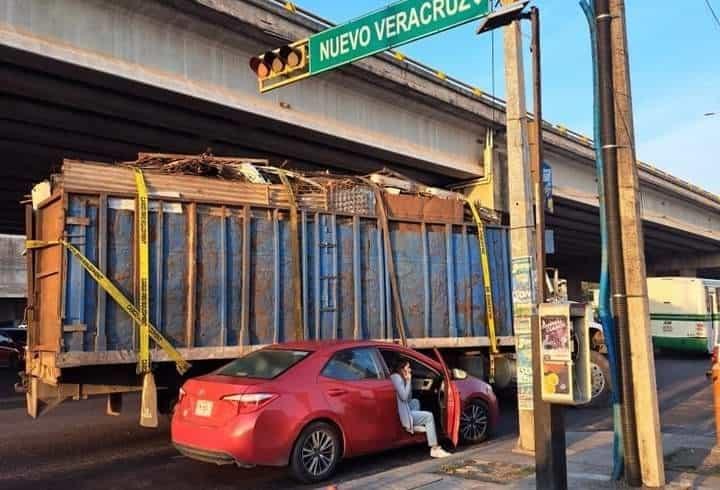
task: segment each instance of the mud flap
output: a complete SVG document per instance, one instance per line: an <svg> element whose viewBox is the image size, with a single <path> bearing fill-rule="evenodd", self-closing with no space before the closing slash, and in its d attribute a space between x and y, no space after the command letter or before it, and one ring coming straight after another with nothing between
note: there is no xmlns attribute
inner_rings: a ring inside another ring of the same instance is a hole
<svg viewBox="0 0 720 490"><path fill-rule="evenodd" d="M140 426L151 428L158 428L158 423L157 396L157 391L154 376L151 372L144 374L141 399Z"/></svg>
<svg viewBox="0 0 720 490"><path fill-rule="evenodd" d="M107 399L106 414L112 416L119 416L122 410L122 406L123 402L122 393L109 393Z"/></svg>
<svg viewBox="0 0 720 490"><path fill-rule="evenodd" d="M35 420L38 416L38 379L32 375L29 380L26 393L26 397L27 413Z"/></svg>

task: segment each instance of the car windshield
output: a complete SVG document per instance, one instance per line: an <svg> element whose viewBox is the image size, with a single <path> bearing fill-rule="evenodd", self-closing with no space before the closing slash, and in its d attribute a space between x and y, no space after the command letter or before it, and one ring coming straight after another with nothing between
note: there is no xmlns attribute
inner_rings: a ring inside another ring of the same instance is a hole
<svg viewBox="0 0 720 490"><path fill-rule="evenodd" d="M220 375L238 377L246 377L264 379L273 379L289 369L306 357L310 353L307 351L265 349L253 352L230 363L216 372Z"/></svg>

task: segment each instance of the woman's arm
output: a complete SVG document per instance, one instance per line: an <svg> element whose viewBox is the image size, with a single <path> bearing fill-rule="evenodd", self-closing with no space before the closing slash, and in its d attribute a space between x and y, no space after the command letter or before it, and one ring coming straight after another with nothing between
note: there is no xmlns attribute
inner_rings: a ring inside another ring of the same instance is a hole
<svg viewBox="0 0 720 490"><path fill-rule="evenodd" d="M403 377L396 373L392 374L390 378L399 397L402 401L407 402L411 399L412 391L412 386L410 380L406 380L402 378Z"/></svg>

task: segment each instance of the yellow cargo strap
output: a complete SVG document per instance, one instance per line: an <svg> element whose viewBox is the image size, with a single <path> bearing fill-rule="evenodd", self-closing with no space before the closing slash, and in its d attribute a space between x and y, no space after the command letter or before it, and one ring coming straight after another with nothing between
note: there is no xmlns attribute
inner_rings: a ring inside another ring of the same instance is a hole
<svg viewBox="0 0 720 490"><path fill-rule="evenodd" d="M139 326L142 322L141 314L139 310L98 268L73 245L64 240L49 241L33 240L26 241L26 249L36 249L56 245L61 245L70 251L90 275L117 303L131 318ZM148 331L149 335L159 347L165 351L169 358L175 362L178 371L181 375L188 371L191 366L182 356L162 335L150 322L147 322Z"/></svg>
<svg viewBox="0 0 720 490"><path fill-rule="evenodd" d="M149 326L148 327L149 315L149 238L148 231L149 225L148 210L149 202L147 189L141 168L135 168L135 179L138 196L136 212L139 273L139 310L140 314L138 352L138 364L137 369L138 373L147 373L151 372L150 357Z"/></svg>
<svg viewBox="0 0 720 490"><path fill-rule="evenodd" d="M499 352L497 341L494 311L494 307L488 255L485 231L485 226L475 205L472 201L466 200L472 212L478 231L478 238L482 269L486 308L487 325L490 342L491 355L489 356L490 360L490 379L494 381L495 367L494 358Z"/></svg>

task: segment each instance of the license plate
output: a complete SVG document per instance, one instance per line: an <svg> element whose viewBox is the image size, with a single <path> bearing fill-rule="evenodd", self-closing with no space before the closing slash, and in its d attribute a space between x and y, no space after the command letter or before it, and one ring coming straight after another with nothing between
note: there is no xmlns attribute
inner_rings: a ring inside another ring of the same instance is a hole
<svg viewBox="0 0 720 490"><path fill-rule="evenodd" d="M195 415L203 417L210 417L212 413L213 405L213 401L201 400L197 400L195 408Z"/></svg>

